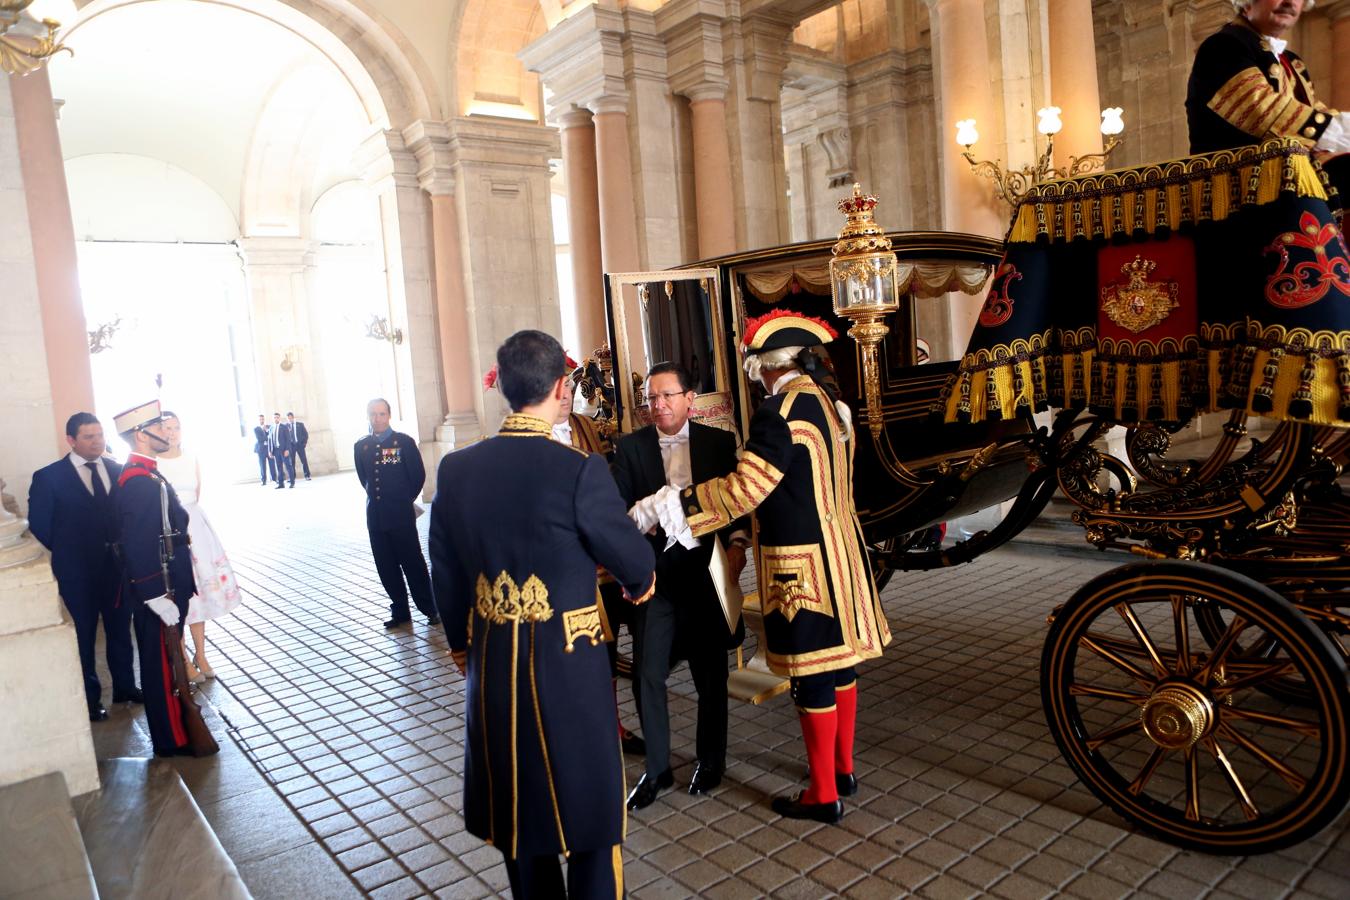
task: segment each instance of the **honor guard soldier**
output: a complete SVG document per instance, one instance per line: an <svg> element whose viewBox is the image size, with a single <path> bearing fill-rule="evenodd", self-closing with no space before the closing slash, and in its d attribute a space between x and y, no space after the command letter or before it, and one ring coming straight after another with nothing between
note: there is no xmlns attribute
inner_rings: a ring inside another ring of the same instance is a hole
<svg viewBox="0 0 1350 900"><path fill-rule="evenodd" d="M367 411L372 433L356 442L354 449L356 474L367 495L366 516L370 543L379 578L390 599L391 618L384 623L385 629L393 629L411 621L408 599L409 591L418 610L428 617L428 624L438 624L426 562L417 532L415 503L425 484L425 469L416 440L390 428L391 407L385 399L378 398L368 402Z"/></svg>
<svg viewBox="0 0 1350 900"><path fill-rule="evenodd" d="M447 455L440 464L429 528L436 601L455 663L466 674L464 707L467 723L463 813L467 829L502 852L515 898L612 898L623 896L621 845L625 829L624 780L602 616L596 599L596 567L606 568L634 602L644 602L654 589L653 550L630 522L604 459L550 439L565 394L564 353L554 338L537 331L521 331L497 349L498 385L513 410L496 435ZM566 889L558 854L567 856Z"/></svg>
<svg viewBox="0 0 1350 900"><path fill-rule="evenodd" d="M857 697L855 665L880 655L891 637L869 569L865 545L852 494L852 430L849 409L836 401L831 378L813 349L838 336L825 321L780 309L746 324L743 348L747 376L763 385L770 395L752 414L746 447L733 473L677 491L669 486L638 502L630 513L644 530L662 521L671 537L714 533L753 510L758 527L757 571L766 641L766 660L772 672L789 678L810 765L810 787L797 797L775 797L771 808L785 817L836 823L844 816L840 797L857 791L852 755Z"/></svg>
<svg viewBox="0 0 1350 900"><path fill-rule="evenodd" d="M161 626L175 626L185 614L196 587L187 537L188 517L173 490L158 473L156 456L170 449L170 444L160 431L161 414L159 401L148 402L115 416L114 428L133 449L123 467L113 499L120 532L121 554L124 566L124 593L132 603L146 715L155 754L162 756L190 753L188 734L171 678L172 667ZM167 523L175 547L165 575L161 553ZM171 584L174 597L167 596Z"/></svg>

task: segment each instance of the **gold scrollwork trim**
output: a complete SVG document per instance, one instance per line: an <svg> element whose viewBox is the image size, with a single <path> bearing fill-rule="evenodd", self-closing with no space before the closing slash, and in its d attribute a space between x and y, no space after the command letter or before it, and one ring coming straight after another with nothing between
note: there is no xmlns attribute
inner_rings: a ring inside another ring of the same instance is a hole
<svg viewBox="0 0 1350 900"><path fill-rule="evenodd" d="M564 611L562 617L564 632L564 651L568 653L574 652L574 642L579 638L588 638L594 647L606 639L603 617L596 604L582 608Z"/></svg>
<svg viewBox="0 0 1350 900"><path fill-rule="evenodd" d="M552 617L553 611L548 601L548 589L536 575L530 575L520 587L507 572L502 571L492 583L481 572L476 583L476 610L479 616L493 624L547 621Z"/></svg>

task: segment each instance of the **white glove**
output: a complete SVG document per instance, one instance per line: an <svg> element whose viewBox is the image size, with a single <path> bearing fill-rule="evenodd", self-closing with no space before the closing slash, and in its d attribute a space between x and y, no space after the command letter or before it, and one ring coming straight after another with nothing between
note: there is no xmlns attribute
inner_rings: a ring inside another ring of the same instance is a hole
<svg viewBox="0 0 1350 900"><path fill-rule="evenodd" d="M1350 112L1343 112L1332 119L1316 144L1315 149L1328 151L1334 153L1344 153L1350 150Z"/></svg>
<svg viewBox="0 0 1350 900"><path fill-rule="evenodd" d="M628 512L629 517L634 521L641 533L647 534L659 521L653 505L654 494L637 501Z"/></svg>
<svg viewBox="0 0 1350 900"><path fill-rule="evenodd" d="M180 616L179 611L175 603L166 596L146 600L146 606L160 618L164 624L171 627L178 624Z"/></svg>

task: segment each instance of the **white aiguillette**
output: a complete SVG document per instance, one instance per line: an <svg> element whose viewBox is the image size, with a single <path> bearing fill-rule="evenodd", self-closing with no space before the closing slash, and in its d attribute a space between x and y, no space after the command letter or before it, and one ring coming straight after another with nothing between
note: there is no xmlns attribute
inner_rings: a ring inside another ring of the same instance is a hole
<svg viewBox="0 0 1350 900"><path fill-rule="evenodd" d="M720 540L714 539L712 543L714 548L709 563L709 571L727 622L729 631L734 633L742 612L743 596L738 580L730 570L730 566L725 548Z"/></svg>

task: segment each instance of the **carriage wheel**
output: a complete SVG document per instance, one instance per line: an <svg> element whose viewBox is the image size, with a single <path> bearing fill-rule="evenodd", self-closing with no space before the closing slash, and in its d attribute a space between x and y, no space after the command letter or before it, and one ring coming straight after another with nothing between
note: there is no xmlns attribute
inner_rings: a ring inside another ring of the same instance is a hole
<svg viewBox="0 0 1350 900"><path fill-rule="evenodd" d="M1324 635L1277 593L1246 577L1203 564L1165 561L1128 565L1103 574L1081 589L1054 617L1042 656L1042 698L1048 724L1067 762L1094 794L1127 820L1175 844L1216 853L1246 854L1270 851L1299 843L1332 822L1350 799L1347 759L1350 754L1350 696L1345 663ZM1227 624L1212 649L1197 639L1197 607L1214 603ZM1307 687L1311 705L1293 707L1260 690L1279 678L1296 678ZM1243 646L1266 648L1259 657L1239 650Z"/></svg>
<svg viewBox="0 0 1350 900"><path fill-rule="evenodd" d="M1200 633L1210 647L1215 647L1225 632L1230 618L1219 605L1205 600L1193 604L1193 611ZM1315 704L1315 698L1305 683L1291 674L1274 678L1259 686L1260 690L1278 700L1306 707ZM1249 641L1239 641L1235 647L1234 652L1252 660L1261 660L1269 657L1276 647L1269 635L1262 634Z"/></svg>

